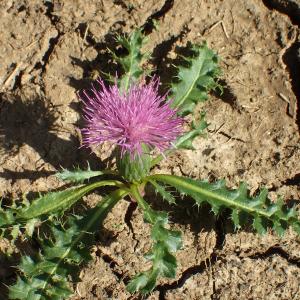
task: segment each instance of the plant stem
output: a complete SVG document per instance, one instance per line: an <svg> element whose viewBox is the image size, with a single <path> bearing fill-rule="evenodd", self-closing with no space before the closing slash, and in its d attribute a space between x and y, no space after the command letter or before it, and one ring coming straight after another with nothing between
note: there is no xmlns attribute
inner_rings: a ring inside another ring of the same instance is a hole
<svg viewBox="0 0 300 300"><path fill-rule="evenodd" d="M147 203L143 198L140 193L138 189L138 185L134 184L132 184L130 188L131 194L132 196L136 201L143 211L149 209L149 205Z"/></svg>

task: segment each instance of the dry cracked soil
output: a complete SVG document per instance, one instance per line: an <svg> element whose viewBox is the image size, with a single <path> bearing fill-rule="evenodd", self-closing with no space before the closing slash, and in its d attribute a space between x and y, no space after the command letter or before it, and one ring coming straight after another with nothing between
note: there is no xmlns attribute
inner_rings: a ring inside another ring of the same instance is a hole
<svg viewBox="0 0 300 300"><path fill-rule="evenodd" d="M272 197L280 193L288 203L300 203L300 143L299 132L300 62L300 0L294 0L131 0L68 0L62 1L18 0L1 0L0 7L0 189L3 198L16 198L25 193L45 192L62 186L53 174L61 167L68 168L78 164L84 166L88 159L93 169L104 167L107 151L101 148L97 156L79 148L80 142L80 104L75 92L88 86L97 73L107 70L110 59L107 47L113 47L115 33L130 33L134 28L143 26L150 40L144 49L154 53L150 63L164 81L169 75L169 70L177 55L189 42L200 43L204 41L219 54L221 59L223 94L211 93L208 102L197 106L195 116L205 109L209 125L207 138L198 138L195 142L195 151L186 150L175 153L157 167L155 171L206 179L225 178L229 187L236 187L241 180L247 182L253 194L263 185L269 189ZM172 226L183 231L184 246L177 254L178 266L176 279L159 281L157 288L145 299L202 299L255 299L300 300L300 238L291 230L281 239L271 232L261 237L246 229L234 232L227 216L214 218L207 208L196 210L187 201L170 210ZM137 295L130 295L125 288L127 280L148 266L142 255L150 248L149 230L135 204L122 200L108 216L97 243L91 251L94 259L91 264L82 269L79 282L74 284L72 300L113 299L142 299ZM14 280L15 270L6 264L3 254L8 244L3 239L0 243L0 282L9 283ZM83 199L88 203L96 203L100 196L93 194ZM158 210L163 205L151 194L148 198ZM5 285L1 284L0 299L7 299Z"/></svg>

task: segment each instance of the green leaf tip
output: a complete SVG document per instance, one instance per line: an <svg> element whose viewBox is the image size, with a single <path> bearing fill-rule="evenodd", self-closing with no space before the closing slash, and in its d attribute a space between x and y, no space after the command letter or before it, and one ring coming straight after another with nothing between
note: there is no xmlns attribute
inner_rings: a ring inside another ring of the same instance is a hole
<svg viewBox="0 0 300 300"><path fill-rule="evenodd" d="M90 168L89 163L87 169L88 170L81 170L79 167L72 171L65 169L64 169L55 175L60 179L60 180L65 181L75 182L82 183L86 180L91 178L106 174L108 173L104 171L92 171Z"/></svg>
<svg viewBox="0 0 300 300"><path fill-rule="evenodd" d="M216 79L220 73L220 70L218 65L219 59L215 53L207 47L206 42L202 45L192 45L192 55L189 57L184 57L187 66L179 66L178 69L177 80L171 84L171 90L170 97L173 101L172 106L179 109L179 114L184 116L193 112L195 104L207 100L209 90L214 89L219 86Z"/></svg>
<svg viewBox="0 0 300 300"><path fill-rule="evenodd" d="M13 206L4 209L0 207L0 236L9 237L13 244L22 234L21 228L25 228L25 237L31 237L36 226L48 219L54 216L61 215L70 208L85 195L95 189L104 186L113 186L122 187L123 183L116 180L105 180L77 187L73 187L62 191L48 193L34 200L30 203L19 202L15 201Z"/></svg>
<svg viewBox="0 0 300 300"><path fill-rule="evenodd" d="M85 195L95 189L104 186L122 186L123 184L116 180L104 180L94 183L85 185L78 187L74 187L61 191L48 193L35 200L26 208L18 213L18 219L25 220L34 218L45 215L52 215L64 212L68 209L73 205Z"/></svg>
<svg viewBox="0 0 300 300"><path fill-rule="evenodd" d="M152 227L151 236L154 242L154 243L151 249L144 257L152 262L152 267L147 271L141 273L137 275L131 280L127 286L127 290L132 293L139 292L143 294L147 294L151 292L154 288L156 284L158 277L175 278L177 266L176 258L172 253L178 250L182 247L182 243L181 232L177 231L173 231L165 228L165 224L161 221L157 221Z"/></svg>
<svg viewBox="0 0 300 300"><path fill-rule="evenodd" d="M262 234L266 233L268 229L273 229L281 237L289 226L293 228L296 232L300 234L300 223L294 207L289 208L284 204L283 199L279 197L276 202L272 202L268 197L268 193L267 189L262 189L257 196L251 197L248 194L246 183L243 183L236 189L228 189L223 180L212 183L205 181L201 181L183 177L159 174L150 176L146 180L161 182L173 186L181 193L188 195L193 198L198 205L200 205L205 202L211 205L213 213L218 214L224 208L228 208L232 210L231 218L236 228L238 228L245 223L247 219L251 219L253 227L258 233Z"/></svg>
<svg viewBox="0 0 300 300"><path fill-rule="evenodd" d="M143 34L141 29L137 29L131 33L128 37L118 35L116 39L119 44L125 48L128 54L124 56L117 56L113 51L112 53L114 58L122 67L124 71L124 74L119 81L119 85L123 91L127 91L131 83L135 82L141 78L144 74L144 70L141 65L145 59L150 56L141 52L142 46L146 43L147 39Z"/></svg>

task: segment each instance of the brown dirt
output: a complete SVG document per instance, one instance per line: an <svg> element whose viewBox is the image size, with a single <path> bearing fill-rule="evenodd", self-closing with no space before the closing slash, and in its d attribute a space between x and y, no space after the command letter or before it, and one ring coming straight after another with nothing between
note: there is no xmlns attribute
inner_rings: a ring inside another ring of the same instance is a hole
<svg viewBox="0 0 300 300"><path fill-rule="evenodd" d="M253 193L261 186L269 188L272 194L279 193L289 202L300 202L299 180L300 176L299 108L297 112L297 95L299 100L299 29L299 1L222 0L110 1L70 1L6 0L0 2L0 34L1 38L0 57L0 127L1 131L0 188L3 197L15 197L27 192L46 191L60 186L52 174L61 166L67 168L90 161L93 169L103 166L96 157L78 149L80 138L77 128L81 123L79 103L75 92L88 85L95 70L106 71L108 55L106 47L113 44L112 36L117 32L127 33L137 26L145 26L150 39L146 49L154 52L152 63L162 78L169 77L170 67L176 55L188 42L199 43L206 40L209 46L217 51L222 59L224 94L210 94L210 101L197 107L197 112L205 109L210 123L208 139L196 139L196 151L180 151L161 163L156 171L208 179L225 178L232 188L245 180ZM290 231L281 239L270 233L262 237L245 230L234 233L229 221L224 218L214 219L206 209L198 211L183 204L171 214L175 226L184 232L184 248L177 253L179 265L176 280L162 280L149 299L300 299L300 238ZM133 204L122 200L107 218L99 243L91 250L95 260L80 273L82 281L75 285L74 299L139 299L125 292L125 282L139 271L147 268L143 255L150 246L149 229L143 222L141 214ZM7 274L1 267L0 279L5 282ZM158 30L154 30L153 19L159 23ZM288 8L291 1L296 9Z"/></svg>

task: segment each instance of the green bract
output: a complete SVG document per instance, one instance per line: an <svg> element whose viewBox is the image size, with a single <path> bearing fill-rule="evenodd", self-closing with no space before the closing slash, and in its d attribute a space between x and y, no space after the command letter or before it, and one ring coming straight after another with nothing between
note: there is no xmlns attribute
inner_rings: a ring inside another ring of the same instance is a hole
<svg viewBox="0 0 300 300"><path fill-rule="evenodd" d="M294 207L288 209L280 196L275 203L269 199L267 189L262 189L257 195L250 197L245 182L235 189L228 189L223 180L211 182L165 174L151 174L151 169L174 149L169 150L153 158L147 148L146 155L133 158L128 154L116 157L117 171L107 170L82 170L78 168L73 171L63 170L57 174L59 179L74 184L74 187L47 193L30 202L26 198L10 207L0 208L0 228L3 236L13 241L25 235L28 239L34 237L40 248L34 256L23 255L18 268L18 276L15 284L9 287L9 298L25 300L66 300L73 292L69 281L83 264L91 260L89 248L94 244L93 238L109 211L124 197L129 196L131 200L136 201L144 217L144 221L151 225L152 248L144 257L152 263L148 270L138 274L129 281L127 289L130 293L148 294L154 289L160 277L175 278L177 265L175 252L183 246L180 232L170 228L168 214L162 211L155 211L142 195L146 185L150 186L171 205L177 205L177 198L191 197L196 205L209 204L215 215L220 214L223 209L229 209L235 228L240 228L246 221L251 222L253 229L262 234L269 230L274 230L280 237L290 225L300 235L300 222ZM184 58L184 64L179 66L176 80L172 82L169 97L174 100L172 104L178 111L180 115L186 115L193 112L195 104L207 100L209 91L218 87L217 77L220 72L218 64L218 56L204 44L192 46L191 56ZM141 51L145 38L141 30L137 30L128 37L117 37L119 44L126 49L127 55L120 57L113 53L114 60L124 69L124 75L117 79L121 88L126 92L131 84L145 78L145 71L142 66L143 62L149 56ZM207 124L204 111L198 121L191 124L190 129L177 139L174 145L176 149L193 149L193 142L196 137L204 135ZM96 190L107 195L93 208L85 208L84 212L77 216L71 210L85 195ZM110 193L104 188L110 186Z"/></svg>
<svg viewBox="0 0 300 300"><path fill-rule="evenodd" d="M125 153L122 157L120 153L117 154L116 158L116 162L117 168L119 173L122 177L130 182L139 181L143 178L147 176L149 174L151 166L151 157L149 153L149 150L145 145L141 148L143 148L143 154L139 156L133 157L131 157L129 153Z"/></svg>

